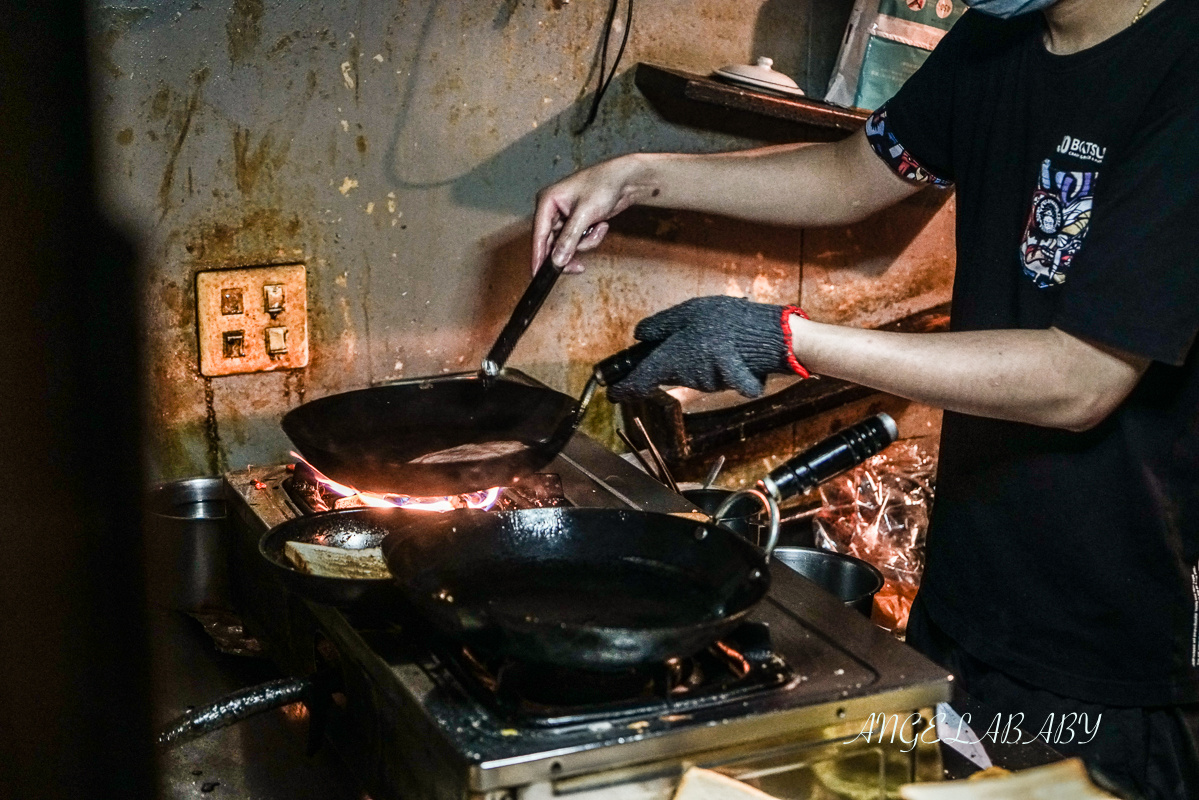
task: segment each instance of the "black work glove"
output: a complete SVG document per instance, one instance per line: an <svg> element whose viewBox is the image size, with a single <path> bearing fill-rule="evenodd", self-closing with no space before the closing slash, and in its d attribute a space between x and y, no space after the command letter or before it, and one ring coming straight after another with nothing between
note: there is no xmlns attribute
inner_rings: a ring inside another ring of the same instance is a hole
<svg viewBox="0 0 1199 800"><path fill-rule="evenodd" d="M748 398L763 394L765 377L770 373L790 372L788 347L782 326L783 306L755 303L741 298L711 296L692 299L642 320L633 332L637 340L662 343L627 378L608 388L608 396L614 403L646 397L659 385L679 385L710 392L732 388Z"/></svg>

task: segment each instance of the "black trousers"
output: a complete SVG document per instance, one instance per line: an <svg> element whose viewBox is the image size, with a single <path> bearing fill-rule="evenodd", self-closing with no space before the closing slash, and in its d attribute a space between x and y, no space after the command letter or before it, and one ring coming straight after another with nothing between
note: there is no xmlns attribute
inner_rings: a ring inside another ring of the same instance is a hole
<svg viewBox="0 0 1199 800"><path fill-rule="evenodd" d="M971 656L934 623L917 596L908 622L907 643L953 673L969 695L998 714L1024 714L1026 739L1032 737L1050 713L1060 720L1063 714L1086 714L1091 721L1102 715L1097 733L1089 743L1047 742L1062 755L1080 757L1092 771L1128 797L1138 800L1199 800L1199 749L1196 744L1199 727L1199 706L1138 707L1107 706L1064 697L1019 681Z"/></svg>

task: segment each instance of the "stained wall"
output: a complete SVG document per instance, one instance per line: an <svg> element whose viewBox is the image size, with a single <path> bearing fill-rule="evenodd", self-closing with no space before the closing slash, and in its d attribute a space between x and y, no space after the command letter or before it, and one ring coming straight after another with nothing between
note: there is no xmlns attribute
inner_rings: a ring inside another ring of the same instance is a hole
<svg viewBox="0 0 1199 800"><path fill-rule="evenodd" d="M755 141L706 131L661 120L633 85L631 67L641 60L699 72L769 54L810 93L822 93L849 10L847 0L636 0L630 45L593 128L575 134L590 103L607 3L594 0L452 0L285 2L266 0L166 0L152 4L98 2L91 15L100 172L108 211L141 246L151 434L147 460L153 477L164 479L283 459L289 447L277 424L281 415L305 399L400 378L475 368L528 279L530 213L537 189L583 166L629 151L717 151L752 146ZM803 302L817 319L864 325L885 322L947 300L952 270L952 201L925 194L866 223L843 229L800 231L671 212L631 212L590 260L586 274L562 281L510 362L553 386L577 393L593 362L631 342L631 327L646 314L698 294L731 293L771 302ZM194 276L197 270L298 261L308 265L311 364L291 372L204 379L197 364ZM588 424L600 438L611 442L609 405L601 401Z"/></svg>

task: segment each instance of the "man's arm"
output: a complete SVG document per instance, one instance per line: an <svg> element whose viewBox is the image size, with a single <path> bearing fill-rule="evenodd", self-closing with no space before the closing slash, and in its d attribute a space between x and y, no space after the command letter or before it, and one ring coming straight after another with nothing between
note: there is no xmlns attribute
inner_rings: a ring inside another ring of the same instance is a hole
<svg viewBox="0 0 1199 800"><path fill-rule="evenodd" d="M856 329L814 322L792 315L790 321L795 355L810 371L848 380L932 406L964 413L1082 432L1100 423L1128 396L1148 366L1149 360L1078 338L1055 328L1044 330L1016 330L915 334Z"/></svg>
<svg viewBox="0 0 1199 800"><path fill-rule="evenodd" d="M540 192L534 223L533 268L537 268L552 250L555 263L572 271L581 271L576 253L596 248L608 230L607 220L633 205L640 204L720 214L758 222L806 227L854 223L916 192L921 186L899 178L874 153L862 130L842 142L811 145L783 145L740 152L708 155L656 154L631 154L585 169Z"/></svg>

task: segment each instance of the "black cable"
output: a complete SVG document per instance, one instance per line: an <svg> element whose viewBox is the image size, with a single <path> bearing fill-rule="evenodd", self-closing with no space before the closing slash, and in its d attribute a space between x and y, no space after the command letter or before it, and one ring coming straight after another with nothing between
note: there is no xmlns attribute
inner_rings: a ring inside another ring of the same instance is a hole
<svg viewBox="0 0 1199 800"><path fill-rule="evenodd" d="M605 20L601 43L601 59L597 87L588 117L580 128L576 131L576 135L583 133L596 119L599 105L606 88L607 58L611 29L618 6L619 0L612 0ZM626 25L625 36L628 32Z"/></svg>
<svg viewBox="0 0 1199 800"><path fill-rule="evenodd" d="M617 71L618 66L624 54L630 34L633 10L633 0L627 0L626 17L622 40L610 72L607 68L607 56L612 24L619 4L619 0L612 0L606 20L601 46L601 61L597 89L587 119L577 131L576 135L582 134L596 119L601 101Z"/></svg>

